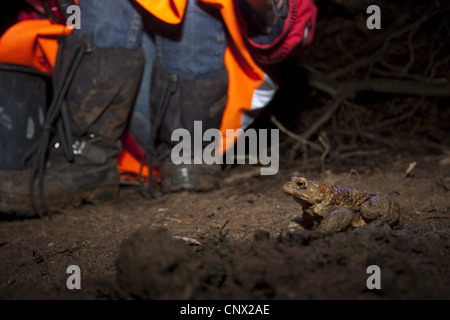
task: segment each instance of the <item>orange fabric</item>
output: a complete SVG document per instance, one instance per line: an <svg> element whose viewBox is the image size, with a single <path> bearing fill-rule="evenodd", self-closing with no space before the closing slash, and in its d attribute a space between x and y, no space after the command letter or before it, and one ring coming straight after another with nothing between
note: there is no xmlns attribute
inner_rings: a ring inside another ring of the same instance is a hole
<svg viewBox="0 0 450 320"><path fill-rule="evenodd" d="M220 129L224 140L222 142L224 153L235 141L235 136L226 138L226 129L231 129L235 130L241 128L241 124L243 112L250 109L254 90L261 86L264 80L264 73L254 61L246 47L240 32L234 10L233 0L202 0L203 2L211 4L219 9L226 25L230 37L224 59L225 64L229 73L228 102L222 120ZM159 19L168 23L176 24L181 22L183 13L186 5L186 0L173 1L169 0L137 0L142 6ZM139 162L129 154L129 157L123 157L119 159L119 169L123 172L139 172L139 168L135 165Z"/></svg>
<svg viewBox="0 0 450 320"><path fill-rule="evenodd" d="M186 6L187 0L135 0L148 11L159 19L166 22L170 24L176 24L180 23L183 17L185 8Z"/></svg>
<svg viewBox="0 0 450 320"><path fill-rule="evenodd" d="M36 68L51 75L55 63L58 47L56 40L58 36L70 34L72 30L60 24L52 24L48 19L42 19L38 20L28 20L17 23L7 30L0 39L0 62L7 63L20 64Z"/></svg>
<svg viewBox="0 0 450 320"><path fill-rule="evenodd" d="M264 73L254 61L246 47L240 32L235 14L233 0L201 0L220 9L229 34L228 44L224 60L229 73L228 101L222 121L220 130L225 138L226 138L226 129L240 129L243 112L250 109L254 90L258 88L264 81ZM56 40L58 35L69 35L71 30L65 26L53 24L47 20L28 20L16 24L5 33L0 40L0 62L16 63L35 67L50 74L55 63L58 46ZM171 24L181 23L188 0L135 0L157 18ZM126 152L117 158L120 172L131 172L138 173L140 168L140 162L130 154ZM234 143L235 138L225 139L223 152ZM143 173L148 177L148 170L146 166Z"/></svg>
<svg viewBox="0 0 450 320"><path fill-rule="evenodd" d="M247 49L241 34L235 14L234 5L232 0L201 0L204 2L217 7L220 11L226 25L230 37L224 60L229 74L228 102L225 111L220 129L224 137L226 137L226 129L237 129L241 127L241 120L244 111L250 109L254 90L261 86L264 80L264 73L254 61L250 53ZM182 13L188 0L137 0L144 8L161 20L170 23L179 23L182 19ZM234 143L234 139L226 139L224 146L225 150Z"/></svg>
<svg viewBox="0 0 450 320"><path fill-rule="evenodd" d="M213 5L220 9L221 14L227 27L230 37L224 59L229 75L228 100L227 105L222 120L220 129L225 140L222 151L225 152L235 141L235 137L227 137L226 133L226 129L231 129L235 130L241 128L241 123L243 112L250 109L254 90L261 86L264 81L264 73L254 61L246 47L239 28L235 13L233 0L203 0L203 2Z"/></svg>
<svg viewBox="0 0 450 320"><path fill-rule="evenodd" d="M117 156L118 164L118 168L121 175L126 175L127 173L131 173L135 175L136 178L138 176L140 171L141 165L140 161L139 161L131 155L128 151L124 150ZM149 170L148 166L144 166L142 170L142 176L144 177L148 177L149 171Z"/></svg>
<svg viewBox="0 0 450 320"><path fill-rule="evenodd" d="M141 176L139 179L139 173L141 169L141 162L136 159L131 153L126 150L122 150L117 156L118 166L118 172L119 170L121 180L134 181L139 181L140 178L144 182L148 181L149 173L149 168L146 164L142 168ZM155 167L152 171L152 177L156 178L156 182L159 182L159 167Z"/></svg>
<svg viewBox="0 0 450 320"><path fill-rule="evenodd" d="M233 54L231 49L227 48L225 52L225 64L227 67L229 74L228 99L225 111L223 115L220 130L225 141L223 141L223 148L222 152L225 152L235 141L235 136L231 137L227 137L226 132L227 129L233 129L235 130L241 128L241 123L243 112L250 109L253 95L253 91L261 85L263 80L249 78L241 67Z"/></svg>

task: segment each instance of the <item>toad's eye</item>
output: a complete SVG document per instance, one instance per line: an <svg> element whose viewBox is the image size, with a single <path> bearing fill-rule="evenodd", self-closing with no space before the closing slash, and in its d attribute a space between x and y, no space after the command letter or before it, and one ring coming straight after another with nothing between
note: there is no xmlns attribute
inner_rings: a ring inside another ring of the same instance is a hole
<svg viewBox="0 0 450 320"><path fill-rule="evenodd" d="M301 180L298 180L296 183L297 186L301 188L304 188L306 185L305 181Z"/></svg>

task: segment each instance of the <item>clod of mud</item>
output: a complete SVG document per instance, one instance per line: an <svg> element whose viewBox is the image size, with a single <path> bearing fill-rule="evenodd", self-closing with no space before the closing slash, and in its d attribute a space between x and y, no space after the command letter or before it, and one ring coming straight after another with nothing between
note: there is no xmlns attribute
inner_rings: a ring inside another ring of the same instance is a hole
<svg viewBox="0 0 450 320"><path fill-rule="evenodd" d="M150 231L146 229L140 229L134 235L127 239L122 243L119 256L116 265L118 274L117 278L118 286L125 290L126 294L134 298L151 299L187 299L191 298L193 289L198 283L194 259L190 254L185 244L180 240L174 239L161 229L154 231Z"/></svg>
<svg viewBox="0 0 450 320"><path fill-rule="evenodd" d="M447 232L433 231L416 234L413 225L397 231L386 225L373 225L337 233L323 233L316 231L296 231L272 237L265 231L257 231L252 241L237 245L225 239L207 242L201 246L189 249L185 242L173 239L166 231L142 229L123 243L117 262L117 279L122 297L158 299L363 299L440 299L450 297L449 265L450 237ZM381 271L381 289L368 289L366 282L370 274L366 269L371 265L378 265Z"/></svg>

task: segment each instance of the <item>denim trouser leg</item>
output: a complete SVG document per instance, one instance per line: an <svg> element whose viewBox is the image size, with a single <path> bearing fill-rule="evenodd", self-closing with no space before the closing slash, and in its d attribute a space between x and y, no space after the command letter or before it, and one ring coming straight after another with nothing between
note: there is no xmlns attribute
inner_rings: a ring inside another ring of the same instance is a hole
<svg viewBox="0 0 450 320"><path fill-rule="evenodd" d="M150 131L150 84L153 62L156 57L157 53L167 71L189 79L196 79L210 76L222 69L224 65L223 59L226 46L226 37L222 21L212 16L200 7L197 1L189 0L183 20L179 27L180 31L177 38L166 38L156 32L156 43L143 29L143 23L141 17L128 0L78 0L81 12L81 29L75 29L73 35L80 38L84 33L92 33L96 46L107 47L143 48L146 56L146 62L140 88L130 118L129 130L141 147L147 148Z"/></svg>
<svg viewBox="0 0 450 320"><path fill-rule="evenodd" d="M130 116L129 130L136 141L142 148L146 148L149 143L150 129L151 125L150 120L150 90L151 76L153 67L153 63L156 57L156 47L154 41L147 32L144 32L142 36L142 48L144 48L146 60L142 78L133 109Z"/></svg>
<svg viewBox="0 0 450 320"><path fill-rule="evenodd" d="M74 36L80 38L84 34L89 33L93 35L95 45L101 47L110 47L137 48L141 46L141 38L143 27L143 23L141 17L128 0L79 0L78 4L80 8L81 16L81 28L73 31Z"/></svg>
<svg viewBox="0 0 450 320"><path fill-rule="evenodd" d="M226 47L226 37L223 22L202 9L196 0L188 0L186 11L183 20L180 25L175 27L178 32L170 36L163 36L166 32L158 33L159 29L155 28L155 33L157 57L160 59L166 71L187 79L194 79L205 78L214 75L224 68L224 55ZM144 107L143 100L140 103L138 95L138 102L135 107L132 116L130 130L138 143L142 146L146 148L151 126L145 127L145 122L149 122L149 95ZM146 57L151 56L152 61L156 58L154 54L155 44L148 38L144 35L142 42L143 46L146 51ZM150 88L151 70L146 70L141 87ZM152 66L146 65L146 69L153 67L153 63ZM173 28L173 26L168 26L168 28ZM148 79L144 78L148 75Z"/></svg>
<svg viewBox="0 0 450 320"><path fill-rule="evenodd" d="M158 56L162 61L164 68L170 73L174 73L188 79L195 79L207 77L222 69L224 64L224 54L226 46L226 39L223 22L208 13L194 0L189 0L181 27L177 34L170 38L161 36L156 32L156 40Z"/></svg>

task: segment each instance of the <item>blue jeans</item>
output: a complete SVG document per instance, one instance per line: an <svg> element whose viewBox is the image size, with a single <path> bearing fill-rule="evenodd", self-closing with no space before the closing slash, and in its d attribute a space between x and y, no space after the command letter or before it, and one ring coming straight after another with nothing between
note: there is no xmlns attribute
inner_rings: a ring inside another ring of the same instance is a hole
<svg viewBox="0 0 450 320"><path fill-rule="evenodd" d="M144 30L142 17L128 0L78 0L81 13L81 29L74 29L74 36L81 38L83 34L89 33L93 35L94 43L100 47L108 47L143 48L146 55L146 61L140 86L130 118L129 130L138 143L145 149L148 145L148 139L150 132L150 84L153 62L158 57L167 71L189 79L197 79L214 74L223 67L224 52L226 47L226 37L222 21L209 13L195 0L188 0L187 6L184 18L180 25L174 26L162 23L149 30Z"/></svg>

